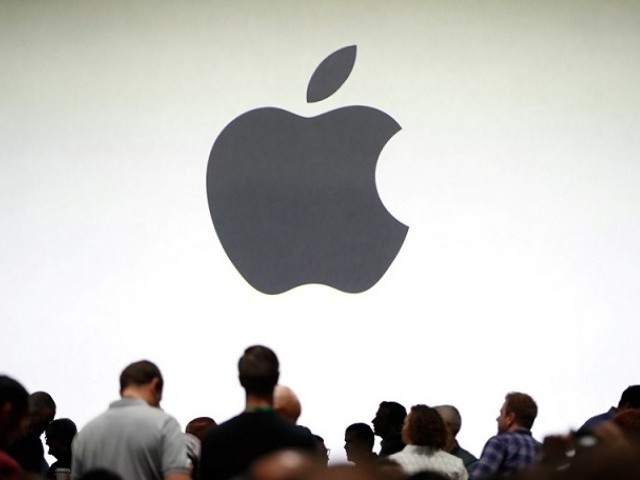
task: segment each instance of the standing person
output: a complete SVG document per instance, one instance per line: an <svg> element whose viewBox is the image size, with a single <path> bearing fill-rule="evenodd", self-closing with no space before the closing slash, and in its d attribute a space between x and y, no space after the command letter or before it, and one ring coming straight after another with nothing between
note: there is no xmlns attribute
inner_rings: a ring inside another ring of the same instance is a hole
<svg viewBox="0 0 640 480"><path fill-rule="evenodd" d="M18 382L12 378L5 375L0 375L0 478L8 478L23 471L19 464L6 450L9 445L14 442L21 430L23 422L27 415L28 409L28 394L24 387Z"/></svg>
<svg viewBox="0 0 640 480"><path fill-rule="evenodd" d="M29 395L28 410L24 435L13 443L8 449L8 453L17 460L25 471L45 475L49 467L44 456L44 447L40 438L49 424L55 416L56 410L56 405L51 395L43 391L38 391Z"/></svg>
<svg viewBox="0 0 640 480"><path fill-rule="evenodd" d="M255 460L268 453L283 449L292 448L304 449L311 453L315 452L315 442L310 432L286 420L274 411L274 389L279 377L279 362L274 352L266 346L257 345L247 348L238 363L239 380L245 391L245 411L206 433L202 446L201 467L200 476L202 480L223 480L245 472Z"/></svg>
<svg viewBox="0 0 640 480"><path fill-rule="evenodd" d="M530 430L537 415L537 406L534 400L527 394L517 392L513 392L506 395L505 400L501 408L497 421L498 434L490 438L484 446L481 457L471 470L470 479L477 480L491 478L498 476L509 476L520 470L533 464L536 459L541 446L533 437Z"/></svg>
<svg viewBox="0 0 640 480"><path fill-rule="evenodd" d="M409 476L422 472L437 472L452 480L468 480L468 473L463 464L462 460L444 451L447 441L447 430L443 420L436 410L425 405L414 405L404 423L402 431L402 438L406 445L402 451L389 456L390 460L396 461Z"/></svg>
<svg viewBox="0 0 640 480"><path fill-rule="evenodd" d="M72 445L72 462L71 475L74 480L93 469L105 469L115 472L125 480L189 480L188 461L184 436L176 420L159 408L163 389L163 379L160 371L155 364L146 360L142 360L131 364L124 369L120 377L120 400L111 403L108 410L87 424L77 435Z"/></svg>
<svg viewBox="0 0 640 480"><path fill-rule="evenodd" d="M448 452L462 460L465 467L469 472L471 467L478 459L471 453L460 446L456 438L461 428L462 423L461 416L457 408L451 405L442 405L434 407L443 419L451 435L450 444L447 449Z"/></svg>
<svg viewBox="0 0 640 480"><path fill-rule="evenodd" d="M405 445L402 440L401 436L401 432L406 415L407 415L405 407L396 402L390 401L382 401L372 422L374 434L381 437L381 448L379 454L381 456L386 456L401 451Z"/></svg>

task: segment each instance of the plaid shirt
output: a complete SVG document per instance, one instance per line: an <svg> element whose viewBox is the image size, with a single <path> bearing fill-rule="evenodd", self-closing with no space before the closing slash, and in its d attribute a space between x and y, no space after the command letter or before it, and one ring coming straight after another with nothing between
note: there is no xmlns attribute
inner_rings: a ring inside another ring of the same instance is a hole
<svg viewBox="0 0 640 480"><path fill-rule="evenodd" d="M470 480L477 480L490 478L497 475L508 476L523 468L528 466L534 463L540 448L540 443L533 438L530 431L524 428L509 432L501 433L489 439L485 445L480 459L472 468L470 474Z"/></svg>

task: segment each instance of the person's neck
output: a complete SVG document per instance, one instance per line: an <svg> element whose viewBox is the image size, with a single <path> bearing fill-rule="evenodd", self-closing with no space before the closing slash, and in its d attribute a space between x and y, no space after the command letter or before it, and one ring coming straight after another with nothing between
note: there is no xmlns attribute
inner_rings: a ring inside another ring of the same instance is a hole
<svg viewBox="0 0 640 480"><path fill-rule="evenodd" d="M273 410L273 396L271 395L265 396L253 394L247 394L245 402L245 411L269 410Z"/></svg>
<svg viewBox="0 0 640 480"><path fill-rule="evenodd" d="M507 432L513 432L519 430L528 430L526 431L530 430L518 424L514 424L508 428Z"/></svg>

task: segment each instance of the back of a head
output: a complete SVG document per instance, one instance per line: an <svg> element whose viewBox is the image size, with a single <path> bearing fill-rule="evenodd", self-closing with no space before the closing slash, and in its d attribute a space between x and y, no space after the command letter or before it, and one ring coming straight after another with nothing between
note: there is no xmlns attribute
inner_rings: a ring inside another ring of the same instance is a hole
<svg viewBox="0 0 640 480"><path fill-rule="evenodd" d="M203 441L204 437L209 430L217 425L213 419L209 417L197 417L190 421L187 425L185 431L187 433L193 435L201 441Z"/></svg>
<svg viewBox="0 0 640 480"><path fill-rule="evenodd" d="M621 396L619 403L618 408L640 408L640 385L631 385L625 389Z"/></svg>
<svg viewBox="0 0 640 480"><path fill-rule="evenodd" d="M122 372L120 376L120 390L121 392L128 387L145 385L149 383L155 378L159 379L158 387L160 391L162 391L163 383L163 377L158 367L154 363L147 360L141 360L128 365Z"/></svg>
<svg viewBox="0 0 640 480"><path fill-rule="evenodd" d="M77 426L73 421L67 418L53 420L47 427L46 432L47 439L55 441L65 447L70 447L73 439L77 432Z"/></svg>
<svg viewBox="0 0 640 480"><path fill-rule="evenodd" d="M407 413L406 408L402 405L397 402L393 401L384 401L380 403L380 408L384 408L388 413L387 417L390 425L395 428L400 428L405 420Z"/></svg>
<svg viewBox="0 0 640 480"><path fill-rule="evenodd" d="M457 408L451 405L441 405L433 408L440 414L446 424L450 427L452 435L455 437L461 429L461 417L459 412Z"/></svg>
<svg viewBox="0 0 640 480"><path fill-rule="evenodd" d="M275 387L273 391L274 401L274 410L284 418L292 423L296 423L301 413L301 404L295 392L287 386L278 384Z"/></svg>
<svg viewBox="0 0 640 480"><path fill-rule="evenodd" d="M355 423L348 426L345 431L345 434L350 434L361 443L368 445L373 449L374 441L374 432L368 424L364 423Z"/></svg>
<svg viewBox="0 0 640 480"><path fill-rule="evenodd" d="M252 480L305 480L311 476L319 469L319 465L316 459L312 455L293 450L281 450L276 452L265 455L259 459L251 466L250 471Z"/></svg>
<svg viewBox="0 0 640 480"><path fill-rule="evenodd" d="M246 349L238 363L239 380L247 394L262 396L272 396L274 388L278 381L279 375L279 363L276 355L270 348L260 345L256 345Z"/></svg>
<svg viewBox="0 0 640 480"><path fill-rule="evenodd" d="M438 412L433 408L423 405L416 405L411 408L408 419L408 423L403 431L403 435L406 431L406 439L410 444L430 447L436 449L441 449L445 447L447 439L447 431L444 421Z"/></svg>
<svg viewBox="0 0 640 480"><path fill-rule="evenodd" d="M531 396L527 394L519 392L511 392L505 396L506 406L507 413L513 413L517 424L527 429L531 429L537 415L537 405Z"/></svg>
<svg viewBox="0 0 640 480"><path fill-rule="evenodd" d="M29 395L25 388L18 382L12 378L5 375L0 375L0 407L7 412L6 418L0 418L0 449L6 447L20 432L20 428L23 418L27 415L29 403Z"/></svg>
<svg viewBox="0 0 640 480"><path fill-rule="evenodd" d="M33 433L42 434L50 422L54 419L57 408L55 402L49 393L42 391L38 391L29 395L29 417L30 429Z"/></svg>

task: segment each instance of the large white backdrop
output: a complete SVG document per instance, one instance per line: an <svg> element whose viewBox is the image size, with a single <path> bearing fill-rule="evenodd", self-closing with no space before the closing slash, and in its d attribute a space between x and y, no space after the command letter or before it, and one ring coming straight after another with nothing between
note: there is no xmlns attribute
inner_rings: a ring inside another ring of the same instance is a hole
<svg viewBox="0 0 640 480"><path fill-rule="evenodd" d="M495 428L495 418L506 391L528 391L540 404L534 436L565 431L613 404L627 385L637 382L640 295L640 162L640 3L628 1L499 1L207 2L1 1L0 6L0 315L2 322L0 370L21 380L29 390L47 390L57 399L59 412L83 425L117 397L119 371L129 362L146 357L158 363L166 379L164 407L184 424L195 416L210 415L220 422L241 411L244 395L236 380L236 361L245 347L258 342L271 346L281 358L281 381L296 389L303 403L302 423L326 438L334 459L344 458L342 434L348 423L371 420L380 401L457 405L464 416L461 443L477 455ZM376 175L379 194L391 214L410 227L404 246L382 280L363 294L347 294L323 285L303 286L273 297L254 290L235 270L217 239L208 208L204 178L210 149L219 132L235 117L255 107L277 106L307 117L350 104L370 105L389 113L402 127L381 153ZM353 73L338 92L322 102L307 105L304 92L317 63L339 48L353 43L359 48Z"/></svg>

